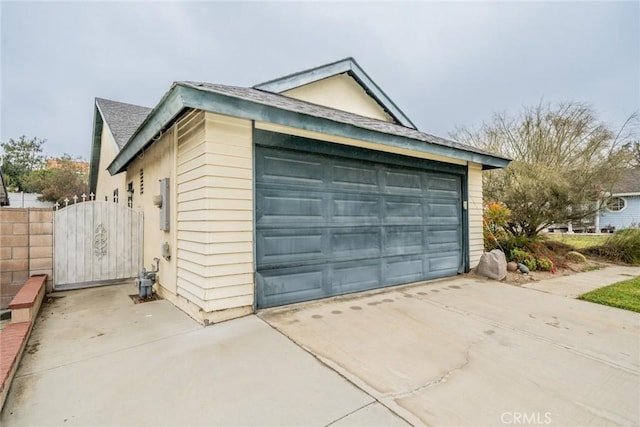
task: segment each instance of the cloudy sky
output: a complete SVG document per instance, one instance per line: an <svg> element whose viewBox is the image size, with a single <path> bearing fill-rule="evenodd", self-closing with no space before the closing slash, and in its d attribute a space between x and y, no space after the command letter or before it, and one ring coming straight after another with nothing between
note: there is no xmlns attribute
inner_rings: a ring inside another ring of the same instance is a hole
<svg viewBox="0 0 640 427"><path fill-rule="evenodd" d="M153 107L175 80L192 80L246 86L350 56L354 58L422 131L445 137L458 126L476 127L497 112L517 112L523 105L571 100L592 104L604 122L618 128L630 114L640 109L640 2L268 2L225 3L221 2L4 2L0 3L1 27L1 85L0 138L4 141L24 135L46 139L45 150L51 156L67 153L89 159L94 96Z"/></svg>

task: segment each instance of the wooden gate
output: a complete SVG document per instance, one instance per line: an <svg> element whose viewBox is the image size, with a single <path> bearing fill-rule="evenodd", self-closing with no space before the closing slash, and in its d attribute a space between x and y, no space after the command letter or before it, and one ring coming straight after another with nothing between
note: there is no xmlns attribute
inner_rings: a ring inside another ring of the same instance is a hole
<svg viewBox="0 0 640 427"><path fill-rule="evenodd" d="M55 212L54 219L54 290L63 290L97 286L137 277L142 267L143 214L121 204L99 201L87 201L68 206Z"/></svg>

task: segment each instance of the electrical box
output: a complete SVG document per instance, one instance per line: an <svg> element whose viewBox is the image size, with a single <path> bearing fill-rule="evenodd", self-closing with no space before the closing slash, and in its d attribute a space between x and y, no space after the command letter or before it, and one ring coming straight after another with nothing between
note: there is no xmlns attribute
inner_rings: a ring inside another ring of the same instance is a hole
<svg viewBox="0 0 640 427"><path fill-rule="evenodd" d="M165 178L160 180L160 196L161 200L160 211L160 229L164 231L170 231L170 178Z"/></svg>
<svg viewBox="0 0 640 427"><path fill-rule="evenodd" d="M169 260L171 257L171 250L170 246L168 242L164 242L164 243L161 248L162 256L165 260Z"/></svg>

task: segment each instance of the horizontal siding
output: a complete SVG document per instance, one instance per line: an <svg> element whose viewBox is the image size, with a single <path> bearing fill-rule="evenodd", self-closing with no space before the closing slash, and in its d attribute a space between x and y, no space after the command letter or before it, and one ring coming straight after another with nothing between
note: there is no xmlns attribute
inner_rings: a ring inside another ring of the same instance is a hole
<svg viewBox="0 0 640 427"><path fill-rule="evenodd" d="M251 294L244 295L240 295L235 297L220 299L215 299L207 300L205 304L205 309L210 312L228 309L234 307L238 307L249 306L253 305L254 299L253 291Z"/></svg>
<svg viewBox="0 0 640 427"><path fill-rule="evenodd" d="M204 266L200 263L194 262L184 257L178 257L178 264L181 269L185 270L204 278L208 278L231 275L244 274L248 274L248 272L252 267L252 261L244 263L230 264L208 265ZM204 288L208 286L205 282L199 285Z"/></svg>
<svg viewBox="0 0 640 427"><path fill-rule="evenodd" d="M189 270L182 269L180 273L183 278L190 283L201 283L206 282L206 286L198 286L204 290L217 287L227 287L239 285L243 285L253 280L252 274L231 274L223 276L217 276L209 278L202 277L189 271Z"/></svg>
<svg viewBox="0 0 640 427"><path fill-rule="evenodd" d="M183 167L183 182L188 182L196 180L207 180L210 178L229 178L252 179L252 171L248 169L237 168L219 165L205 164L204 165L193 169L190 171Z"/></svg>
<svg viewBox="0 0 640 427"><path fill-rule="evenodd" d="M186 220L200 220L202 215L208 215L206 211L213 210L225 210L225 209L237 211L254 211L250 201L246 200L239 200L227 199L223 201L219 200L207 204L204 209L194 211L185 209L180 215L181 219Z"/></svg>
<svg viewBox="0 0 640 427"><path fill-rule="evenodd" d="M469 229L469 244L470 266L472 268L476 266L484 250L483 239L483 227L482 218L483 210L482 187L482 166L474 163L470 163L468 169L468 207Z"/></svg>
<svg viewBox="0 0 640 427"><path fill-rule="evenodd" d="M188 299L194 298L202 309L208 312L244 306L252 306L254 301L253 255L253 166L252 129L250 121L208 113L191 117L184 127L184 140L179 139L178 149L177 204L177 256L179 293Z"/></svg>
<svg viewBox="0 0 640 427"><path fill-rule="evenodd" d="M225 221L221 220L213 221L209 220L205 221L182 221L178 220L178 231L198 231L204 233L226 232L243 231L252 231L253 229L252 224L247 224L247 221Z"/></svg>
<svg viewBox="0 0 640 427"><path fill-rule="evenodd" d="M182 241L178 242L178 248L190 251L197 251L197 253L202 254L209 255L223 253L230 254L237 253L241 253L253 250L252 243L249 239L248 241L216 243L203 243L188 241Z"/></svg>
<svg viewBox="0 0 640 427"><path fill-rule="evenodd" d="M183 231L181 234L181 239L178 243L183 242L206 243L244 242L253 242L253 230L241 232L236 231L230 232L225 232L207 233Z"/></svg>
<svg viewBox="0 0 640 427"><path fill-rule="evenodd" d="M638 227L640 224L640 196L624 196L620 197L626 200L626 207L621 211L613 212L605 210L600 213L600 227L613 226L617 229L621 229L628 228L633 226Z"/></svg>

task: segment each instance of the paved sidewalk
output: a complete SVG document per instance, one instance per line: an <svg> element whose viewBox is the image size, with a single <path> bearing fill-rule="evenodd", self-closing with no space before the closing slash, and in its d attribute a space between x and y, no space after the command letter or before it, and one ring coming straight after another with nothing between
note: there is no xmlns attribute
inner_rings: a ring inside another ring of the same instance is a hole
<svg viewBox="0 0 640 427"><path fill-rule="evenodd" d="M22 426L67 425L88 426L201 425L214 426L279 425L339 426L358 425L404 426L405 422L365 393L325 366L256 316L251 316L203 328L167 301L158 301L135 305L127 295L135 293L134 285L117 285L107 287L57 293L44 305L1 416L1 426Z"/></svg>
<svg viewBox="0 0 640 427"><path fill-rule="evenodd" d="M541 291L553 294L572 298L576 298L581 295L598 288L635 277L640 276L640 266L623 266L611 265L604 268L597 270L566 276L562 276L537 282L528 282L522 285L522 287Z"/></svg>

